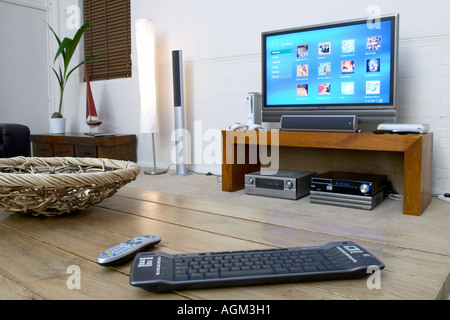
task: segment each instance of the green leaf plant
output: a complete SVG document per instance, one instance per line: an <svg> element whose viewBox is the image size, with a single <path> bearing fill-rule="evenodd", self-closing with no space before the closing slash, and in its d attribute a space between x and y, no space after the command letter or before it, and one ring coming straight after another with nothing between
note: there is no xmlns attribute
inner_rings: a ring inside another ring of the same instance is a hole
<svg viewBox="0 0 450 320"><path fill-rule="evenodd" d="M54 30L48 25L49 29L51 30L55 37L57 41L59 46L54 59L54 63L56 62L59 56L62 56L62 60L63 69L60 64L58 71L52 68L58 80L60 88L60 95L59 106L58 111L52 114L51 118L63 118L61 111L62 111L63 99L64 90L70 75L79 67L85 63L93 62L100 60L96 58L100 55L94 55L84 60L74 67L69 70L69 64L72 58L81 38L83 34L92 24L91 22L87 22L78 29L76 33L72 39L66 37L61 41Z"/></svg>

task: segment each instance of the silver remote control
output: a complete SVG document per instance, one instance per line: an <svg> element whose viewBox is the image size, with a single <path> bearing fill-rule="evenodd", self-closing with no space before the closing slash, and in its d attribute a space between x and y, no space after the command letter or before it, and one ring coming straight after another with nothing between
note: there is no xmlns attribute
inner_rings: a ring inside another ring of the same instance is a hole
<svg viewBox="0 0 450 320"><path fill-rule="evenodd" d="M151 246L158 244L162 239L158 236L154 235L142 235L133 238L127 241L123 242L100 253L97 259L98 264L105 266L118 265L123 263L133 258L135 254Z"/></svg>

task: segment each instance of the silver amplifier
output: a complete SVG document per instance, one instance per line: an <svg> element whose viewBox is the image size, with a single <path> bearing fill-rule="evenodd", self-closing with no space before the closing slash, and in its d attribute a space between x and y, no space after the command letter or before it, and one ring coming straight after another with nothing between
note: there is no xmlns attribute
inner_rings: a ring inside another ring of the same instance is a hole
<svg viewBox="0 0 450 320"><path fill-rule="evenodd" d="M245 190L246 194L255 195L274 197L288 199L298 199L309 194L310 190L310 179L316 172L288 170L279 170L275 175L263 175L261 171L245 174Z"/></svg>

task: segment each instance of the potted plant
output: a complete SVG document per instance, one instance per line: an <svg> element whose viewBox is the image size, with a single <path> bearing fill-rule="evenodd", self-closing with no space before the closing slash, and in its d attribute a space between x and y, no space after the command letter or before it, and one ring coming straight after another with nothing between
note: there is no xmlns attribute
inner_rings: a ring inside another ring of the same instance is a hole
<svg viewBox="0 0 450 320"><path fill-rule="evenodd" d="M69 65L71 60L83 34L92 24L91 22L85 22L77 31L72 39L66 37L61 41L54 30L49 26L57 41L59 46L54 59L54 64L61 55L62 57L62 68L60 64L58 71L52 68L58 80L60 88L60 95L58 111L53 113L50 120L50 133L65 133L65 119L62 115L62 110L64 90L70 75L79 67L85 63L96 61L97 54L84 60L74 67L69 70Z"/></svg>

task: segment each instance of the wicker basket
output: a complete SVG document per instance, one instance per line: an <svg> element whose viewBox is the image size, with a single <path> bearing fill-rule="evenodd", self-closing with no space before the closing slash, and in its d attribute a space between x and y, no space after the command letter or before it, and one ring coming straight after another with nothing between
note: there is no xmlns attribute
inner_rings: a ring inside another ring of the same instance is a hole
<svg viewBox="0 0 450 320"><path fill-rule="evenodd" d="M133 162L107 159L85 158L72 158L68 157L60 158L17 157L0 159L0 210L36 215L53 216L85 209L115 194L118 189L136 178L140 171L139 166Z"/></svg>

